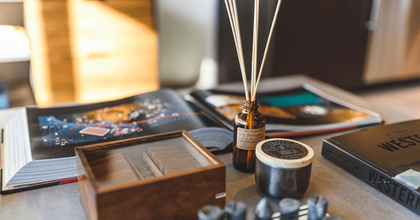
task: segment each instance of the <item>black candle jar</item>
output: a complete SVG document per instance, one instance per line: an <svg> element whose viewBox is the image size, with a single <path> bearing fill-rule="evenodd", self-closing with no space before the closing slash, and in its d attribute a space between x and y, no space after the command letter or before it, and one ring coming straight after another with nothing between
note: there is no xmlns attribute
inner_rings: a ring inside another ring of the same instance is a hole
<svg viewBox="0 0 420 220"><path fill-rule="evenodd" d="M311 170L314 153L310 147L300 142L294 140L278 138L261 141L256 148L256 155L257 159L256 163L255 178L258 189L268 196L279 199L287 197L294 198L300 198L306 191L310 181Z"/></svg>

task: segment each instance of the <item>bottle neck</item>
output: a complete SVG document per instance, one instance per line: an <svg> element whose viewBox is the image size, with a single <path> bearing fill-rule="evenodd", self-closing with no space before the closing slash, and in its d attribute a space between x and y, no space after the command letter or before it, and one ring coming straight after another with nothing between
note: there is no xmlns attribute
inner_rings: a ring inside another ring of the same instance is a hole
<svg viewBox="0 0 420 220"><path fill-rule="evenodd" d="M256 101L247 101L245 100L243 104L243 111L247 112L250 111L257 111L259 106L258 102Z"/></svg>

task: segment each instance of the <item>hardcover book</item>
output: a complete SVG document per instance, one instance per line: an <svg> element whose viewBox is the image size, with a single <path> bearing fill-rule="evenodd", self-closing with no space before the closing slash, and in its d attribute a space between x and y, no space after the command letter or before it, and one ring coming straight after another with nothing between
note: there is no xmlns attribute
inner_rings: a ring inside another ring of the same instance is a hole
<svg viewBox="0 0 420 220"><path fill-rule="evenodd" d="M357 131L323 140L322 155L326 158L350 173L414 212L420 216L420 120L414 120Z"/></svg>
<svg viewBox="0 0 420 220"><path fill-rule="evenodd" d="M233 133L214 120L193 104L185 100L172 90L163 89L157 91L143 94L115 101L66 107L44 108L28 107L20 109L5 125L2 140L2 175L1 194L29 188L39 187L43 185L59 184L73 180L77 182L77 177L74 147L149 135L181 130L186 130L203 145L210 149L222 150L231 144Z"/></svg>

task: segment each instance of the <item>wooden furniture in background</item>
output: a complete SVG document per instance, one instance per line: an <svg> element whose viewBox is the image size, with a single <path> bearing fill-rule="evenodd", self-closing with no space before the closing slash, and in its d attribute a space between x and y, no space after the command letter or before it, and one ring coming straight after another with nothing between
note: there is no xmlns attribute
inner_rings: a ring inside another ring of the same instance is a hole
<svg viewBox="0 0 420 220"><path fill-rule="evenodd" d="M374 0L377 4L374 22L374 26L369 37L370 45L367 56L364 80L365 84L373 84L384 83L392 81L396 81L409 80L415 78L420 78L420 0L404 1L380 0Z"/></svg>
<svg viewBox="0 0 420 220"><path fill-rule="evenodd" d="M78 102L83 103L110 100L155 90L159 88L157 69L158 59L157 34L154 25L152 0L125 0L121 1L115 0L104 1L66 0L57 1L41 0L26 0L25 5L26 23L32 51L32 73L36 100L38 105L45 106L55 103L70 102Z"/></svg>

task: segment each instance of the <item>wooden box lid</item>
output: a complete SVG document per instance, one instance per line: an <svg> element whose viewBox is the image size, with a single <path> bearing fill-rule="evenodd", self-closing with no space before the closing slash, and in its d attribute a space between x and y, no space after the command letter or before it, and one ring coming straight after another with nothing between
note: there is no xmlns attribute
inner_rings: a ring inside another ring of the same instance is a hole
<svg viewBox="0 0 420 220"><path fill-rule="evenodd" d="M80 191L82 203L88 219L196 219L198 208L206 204L224 205L225 181L225 168L223 163L206 149L189 134L185 131L176 131L167 133L86 146L76 148L76 157Z"/></svg>

